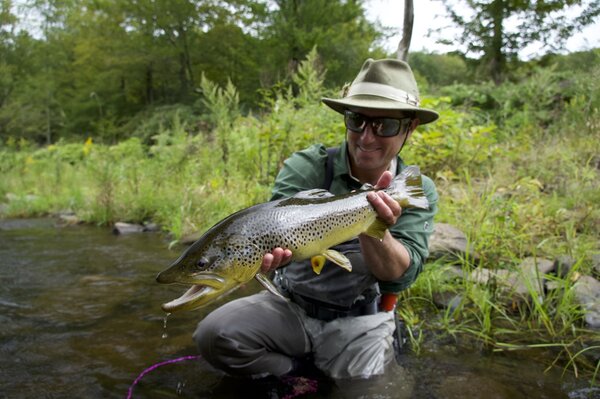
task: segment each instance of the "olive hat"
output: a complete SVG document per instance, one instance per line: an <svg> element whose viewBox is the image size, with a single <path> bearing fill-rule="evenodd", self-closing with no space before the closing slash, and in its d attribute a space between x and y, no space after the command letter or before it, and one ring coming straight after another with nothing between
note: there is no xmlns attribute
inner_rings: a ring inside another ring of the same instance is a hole
<svg viewBox="0 0 600 399"><path fill-rule="evenodd" d="M386 110L386 116L393 117L403 117L408 112L414 112L421 125L435 121L439 116L435 111L419 107L419 94L416 82L410 66L405 62L394 59L384 59L380 60L366 59L360 71L341 99L322 98L323 102L337 112L343 113L347 110L358 112L365 109Z"/></svg>

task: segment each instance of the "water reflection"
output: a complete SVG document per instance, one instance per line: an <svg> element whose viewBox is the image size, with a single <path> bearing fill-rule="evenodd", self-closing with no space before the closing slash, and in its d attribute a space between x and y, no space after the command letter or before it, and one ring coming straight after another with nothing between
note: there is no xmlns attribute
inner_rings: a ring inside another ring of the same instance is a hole
<svg viewBox="0 0 600 399"><path fill-rule="evenodd" d="M169 252L165 239L159 234L148 233L116 237L107 229L85 226L56 228L52 220L0 220L0 397L37 397L124 398L135 378L149 366L170 359L197 354L191 338L196 322L213 307L198 311L174 314L167 319L159 305L180 295L185 287L159 285L154 282L156 274L178 257L180 248ZM527 397L543 398L592 397L600 392L586 386L585 382L560 377L559 371L543 374L544 365L527 358L482 355L432 341L419 358L407 352L401 365L380 379L366 382L357 381L323 387L313 398L460 398L477 397L500 398ZM228 398L249 397L251 392L245 382L212 372L202 361L184 361L161 367L146 375L134 389L134 398L161 398L184 397ZM255 293L260 287L254 281L227 298Z"/></svg>

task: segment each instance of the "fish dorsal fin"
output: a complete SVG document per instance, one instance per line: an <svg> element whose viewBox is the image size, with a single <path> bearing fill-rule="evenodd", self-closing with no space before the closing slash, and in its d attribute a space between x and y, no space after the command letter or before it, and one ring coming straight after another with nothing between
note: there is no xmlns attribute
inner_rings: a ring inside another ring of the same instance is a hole
<svg viewBox="0 0 600 399"><path fill-rule="evenodd" d="M324 251L321 255L333 263L347 270L348 271L352 271L352 266L350 260L346 256L341 253L333 249L329 249Z"/></svg>
<svg viewBox="0 0 600 399"><path fill-rule="evenodd" d="M317 189L313 189L301 191L297 193L292 197L290 198L303 199L307 199L326 198L331 197L334 195L328 191L324 189L316 188Z"/></svg>
<svg viewBox="0 0 600 399"><path fill-rule="evenodd" d="M298 192L294 196L280 200L277 206L299 205L312 204L320 202L327 202L331 198L335 196L327 190L317 188Z"/></svg>

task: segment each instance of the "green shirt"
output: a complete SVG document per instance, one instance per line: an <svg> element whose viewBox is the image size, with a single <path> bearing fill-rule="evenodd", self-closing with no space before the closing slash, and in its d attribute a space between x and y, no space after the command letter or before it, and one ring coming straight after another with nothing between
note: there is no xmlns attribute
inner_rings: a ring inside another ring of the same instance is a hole
<svg viewBox="0 0 600 399"><path fill-rule="evenodd" d="M393 281L379 281L381 292L398 292L407 288L413 283L420 272L428 255L428 243L429 237L433 231L433 218L437 211L438 196L433 181L426 176L422 176L423 188L431 207L427 210L413 208L409 209L404 209L396 224L389 229L393 237L400 241L408 251L411 260L409 268L400 279ZM296 153L286 160L276 179L272 193L272 200L290 197L300 191L323 187L324 182L327 156L327 148L321 144L317 144ZM336 195L346 193L360 188L362 184L350 176L347 152L347 143L344 142L335 156L333 166L333 179L329 191ZM396 174L406 167L402 160L398 157Z"/></svg>

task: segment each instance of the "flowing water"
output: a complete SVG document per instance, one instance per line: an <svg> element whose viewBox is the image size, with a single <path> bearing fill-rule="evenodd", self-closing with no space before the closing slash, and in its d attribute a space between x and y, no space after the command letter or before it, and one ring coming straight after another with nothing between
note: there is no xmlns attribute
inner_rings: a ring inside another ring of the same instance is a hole
<svg viewBox="0 0 600 399"><path fill-rule="evenodd" d="M52 219L0 220L0 398L126 398L130 391L133 398L223 398L256 397L246 381L224 377L208 370L201 360L195 360L196 350L190 338L196 324L212 307L199 311L174 314L167 318L160 308L160 304L181 294L183 287L158 285L154 280L156 274L177 258L182 248L167 250L168 243L162 235L154 233L117 236L107 229L85 226L57 227ZM404 354L402 364L380 379L333 384L308 397L329 398L577 398L600 397L600 391L555 369L547 373L542 372L546 366L533 358L484 354L480 352L460 350L450 342L434 341L425 343L422 355ZM251 282L227 298L248 295L260 288ZM147 372L134 386L133 381L150 366L175 359L182 359Z"/></svg>

